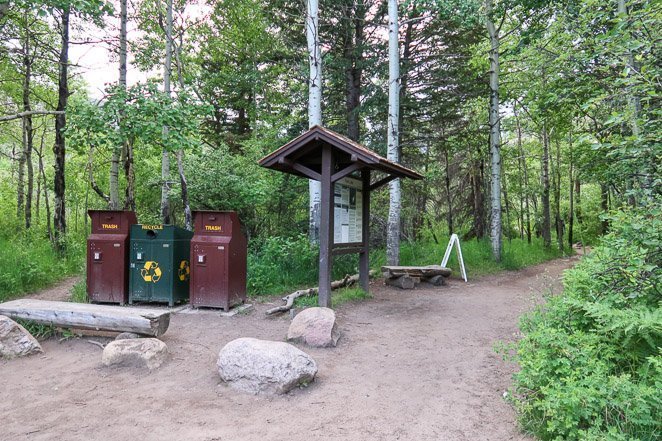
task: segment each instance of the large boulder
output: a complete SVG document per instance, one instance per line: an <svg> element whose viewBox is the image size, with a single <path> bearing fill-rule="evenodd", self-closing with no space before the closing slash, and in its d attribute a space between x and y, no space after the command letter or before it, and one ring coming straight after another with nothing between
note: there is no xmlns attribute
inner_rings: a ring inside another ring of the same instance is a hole
<svg viewBox="0 0 662 441"><path fill-rule="evenodd" d="M102 365L110 367L134 367L145 368L152 370L161 366L165 361L167 357L167 347L165 343L155 338L139 338L137 339L130 339L116 340L108 343L104 349L102 356Z"/></svg>
<svg viewBox="0 0 662 441"><path fill-rule="evenodd" d="M287 339L291 341L301 342L313 347L335 347L340 336L336 323L336 316L332 309L324 307L312 307L304 310L295 316L289 327Z"/></svg>
<svg viewBox="0 0 662 441"><path fill-rule="evenodd" d="M238 390L254 394L283 394L300 385L304 385L313 381L317 371L317 364L308 354L285 342L266 341L253 338L239 338L228 343L220 351L217 364L221 378L230 386Z"/></svg>
<svg viewBox="0 0 662 441"><path fill-rule="evenodd" d="M8 317L0 315L0 358L12 358L25 356L44 352L38 342L25 328Z"/></svg>

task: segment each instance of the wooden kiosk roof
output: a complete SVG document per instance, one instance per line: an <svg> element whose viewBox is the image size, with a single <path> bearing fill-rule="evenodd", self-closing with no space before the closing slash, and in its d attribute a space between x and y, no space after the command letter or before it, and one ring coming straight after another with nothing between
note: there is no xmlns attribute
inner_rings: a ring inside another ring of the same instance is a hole
<svg viewBox="0 0 662 441"><path fill-rule="evenodd" d="M395 178L423 179L420 174L408 168L387 159L381 156L364 146L332 130L316 125L301 135L266 156L259 161L259 165L267 168L316 180L321 180L322 149L325 144L332 147L336 171L332 176L332 183L356 171L366 168L385 173L388 177L371 185L371 191Z"/></svg>

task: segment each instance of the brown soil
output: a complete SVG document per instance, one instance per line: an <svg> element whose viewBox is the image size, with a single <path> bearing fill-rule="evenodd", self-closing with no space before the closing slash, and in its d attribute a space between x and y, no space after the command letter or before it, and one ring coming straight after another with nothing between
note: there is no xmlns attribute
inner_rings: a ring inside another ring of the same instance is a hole
<svg viewBox="0 0 662 441"><path fill-rule="evenodd" d="M67 301L70 299L73 287L81 278L78 276L74 276L66 279L51 287L41 291L27 295L25 297L34 299L56 301Z"/></svg>
<svg viewBox="0 0 662 441"><path fill-rule="evenodd" d="M529 440L518 431L514 412L503 398L515 367L501 360L492 348L497 341L517 338L517 317L541 299L540 293L552 289L558 290L561 271L571 266L575 259L563 259L517 272L505 273L466 283L454 279L445 287L422 286L409 292L374 284L374 299L357 304L342 305L337 311L343 335L335 349L306 349L318 362L319 372L316 381L308 387L280 397L251 396L235 392L220 382L215 363L220 348L234 338L246 336L283 341L290 317L266 318L263 311L274 304L258 304L251 313L228 318L210 310L175 314L163 339L171 352L168 363L152 373L101 368L101 349L85 340L91 337L61 341L54 339L42 342L46 355L11 361L0 361L0 440L225 440L478 440Z"/></svg>

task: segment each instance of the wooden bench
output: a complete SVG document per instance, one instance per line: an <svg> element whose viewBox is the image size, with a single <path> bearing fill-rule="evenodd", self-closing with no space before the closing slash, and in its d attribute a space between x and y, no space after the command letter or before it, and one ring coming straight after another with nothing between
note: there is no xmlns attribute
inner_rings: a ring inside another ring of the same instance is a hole
<svg viewBox="0 0 662 441"><path fill-rule="evenodd" d="M398 287L402 289L413 289L415 285L423 281L430 283L436 286L440 286L445 284L445 279L451 275L451 269L437 265L431 265L427 266L382 266L381 270L385 278L385 284Z"/></svg>
<svg viewBox="0 0 662 441"><path fill-rule="evenodd" d="M12 318L24 319L38 323L68 328L120 332L131 332L144 335L157 337L165 333L169 326L170 312L140 308L52 301L32 299L20 299L0 304L0 314Z"/></svg>

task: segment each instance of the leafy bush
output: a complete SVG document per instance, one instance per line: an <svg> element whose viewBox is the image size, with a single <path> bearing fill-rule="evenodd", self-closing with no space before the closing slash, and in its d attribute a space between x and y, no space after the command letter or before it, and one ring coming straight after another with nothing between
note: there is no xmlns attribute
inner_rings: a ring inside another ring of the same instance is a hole
<svg viewBox="0 0 662 441"><path fill-rule="evenodd" d="M548 299L548 303L524 317L520 326L524 336L517 345L516 360L522 369L516 374L512 397L524 429L545 440L657 440L662 436L662 275L660 267L662 259L662 209L658 203L643 210L618 213L612 220L613 230L592 253L565 274L563 294Z"/></svg>

